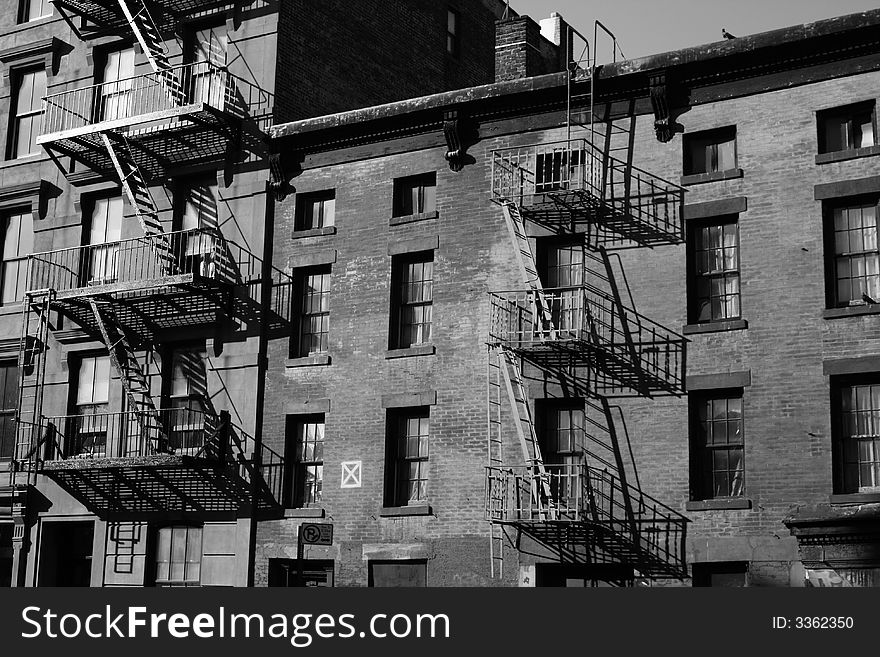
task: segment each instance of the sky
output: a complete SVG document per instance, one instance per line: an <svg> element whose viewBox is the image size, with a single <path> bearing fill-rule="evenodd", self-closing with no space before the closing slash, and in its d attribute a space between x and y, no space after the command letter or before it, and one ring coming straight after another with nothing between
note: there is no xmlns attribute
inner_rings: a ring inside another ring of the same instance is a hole
<svg viewBox="0 0 880 657"><path fill-rule="evenodd" d="M722 27L738 37L842 15L880 8L880 0L599 0L510 0L511 8L538 21L556 11L576 29L592 39L594 20L598 19L615 34L626 58L631 59L721 40Z"/></svg>

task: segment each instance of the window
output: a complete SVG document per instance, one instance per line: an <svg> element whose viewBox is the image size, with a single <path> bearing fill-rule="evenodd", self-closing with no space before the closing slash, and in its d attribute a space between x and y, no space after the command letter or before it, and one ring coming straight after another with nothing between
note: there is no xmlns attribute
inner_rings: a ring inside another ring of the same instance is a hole
<svg viewBox="0 0 880 657"><path fill-rule="evenodd" d="M325 266L313 268L302 269L297 277L298 285L298 293L295 298L299 307L299 331L291 356L295 358L329 353L329 339L331 267Z"/></svg>
<svg viewBox="0 0 880 657"><path fill-rule="evenodd" d="M210 181L203 179L179 182L175 190L175 227L177 231L173 240L173 247L184 273L190 273L212 278L218 274L217 232L219 225L219 218L216 180Z"/></svg>
<svg viewBox="0 0 880 657"><path fill-rule="evenodd" d="M9 460L14 457L16 434L15 416L18 403L19 385L17 363L0 363L0 460Z"/></svg>
<svg viewBox="0 0 880 657"><path fill-rule="evenodd" d="M114 50L109 50L104 53L104 62L100 80L100 85L97 89L96 99L100 104L96 112L98 121L108 121L130 117L133 79L135 72L135 59L133 47Z"/></svg>
<svg viewBox="0 0 880 657"><path fill-rule="evenodd" d="M271 558L269 562L268 587L334 587L334 562L330 560L317 560L309 559L303 560L302 573L302 579L300 580L298 560L293 559L281 559Z"/></svg>
<svg viewBox="0 0 880 657"><path fill-rule="evenodd" d="M583 403L578 403L568 399L564 404L554 400L543 400L538 404L539 436L542 455L551 479L551 492L558 507L562 510L578 502L580 490L579 469L583 462L583 447L585 435L585 416Z"/></svg>
<svg viewBox="0 0 880 657"><path fill-rule="evenodd" d="M457 10L450 8L447 14L447 30L446 45L447 53L455 57L459 57L460 51L459 26L459 14Z"/></svg>
<svg viewBox="0 0 880 657"><path fill-rule="evenodd" d="M219 109L224 109L227 96L226 80L221 67L226 66L228 39L225 23L213 25L202 25L186 32L185 63L191 65L191 78L189 91L191 102L203 102Z"/></svg>
<svg viewBox="0 0 880 657"><path fill-rule="evenodd" d="M159 528L157 538L155 582L158 587L192 587L200 585L203 529L199 527L176 526Z"/></svg>
<svg viewBox="0 0 880 657"><path fill-rule="evenodd" d="M740 497L744 495L744 456L743 403L742 392L725 390L705 393L692 393L689 397L689 407L691 418L691 460L692 500L703 500L719 498Z"/></svg>
<svg viewBox="0 0 880 657"><path fill-rule="evenodd" d="M694 587L746 587L748 583L748 562L714 562L710 563L693 563L692 568L692 583Z"/></svg>
<svg viewBox="0 0 880 657"><path fill-rule="evenodd" d="M335 189L316 193L304 194L298 197L295 216L295 231L329 228L335 225Z"/></svg>
<svg viewBox="0 0 880 657"><path fill-rule="evenodd" d="M392 265L392 315L391 348L401 349L430 343L432 330L433 283L433 252L394 257Z"/></svg>
<svg viewBox="0 0 880 657"><path fill-rule="evenodd" d="M393 217L399 217L436 211L436 172L395 179L394 184Z"/></svg>
<svg viewBox="0 0 880 657"><path fill-rule="evenodd" d="M40 153L36 141L40 126L40 117L42 113L42 99L46 94L47 80L45 68L21 71L14 78L14 113L10 132L11 136L8 152L8 159L14 159L21 158Z"/></svg>
<svg viewBox="0 0 880 657"><path fill-rule="evenodd" d="M104 455L107 447L107 440L110 421L108 414L110 375L110 360L108 356L82 357L76 372L76 384L74 402L74 414L66 435L73 440L72 447L74 454L83 454Z"/></svg>
<svg viewBox="0 0 880 657"><path fill-rule="evenodd" d="M368 586L373 587L427 587L427 562L422 560L404 561L380 561L370 560L369 565L369 575Z"/></svg>
<svg viewBox="0 0 880 657"><path fill-rule="evenodd" d="M833 425L835 440L835 487L838 493L880 492L880 376L865 377L833 382Z"/></svg>
<svg viewBox="0 0 880 657"><path fill-rule="evenodd" d="M386 506L395 507L427 503L427 495L429 446L429 409L425 407L396 411L389 411L387 448L388 452L388 462L386 484Z"/></svg>
<svg viewBox="0 0 880 657"><path fill-rule="evenodd" d="M41 18L51 16L53 12L53 7L49 0L20 0L18 23L25 23L37 20Z"/></svg>
<svg viewBox="0 0 880 657"><path fill-rule="evenodd" d="M819 153L830 153L872 146L876 144L875 113L875 101L871 101L828 110L817 113Z"/></svg>
<svg viewBox="0 0 880 657"><path fill-rule="evenodd" d="M738 222L735 216L688 224L689 260L689 323L702 323L722 321L740 318L741 311Z"/></svg>
<svg viewBox="0 0 880 657"><path fill-rule="evenodd" d="M569 143L563 146L554 145L542 148L540 152L536 153L535 164L535 192L539 194L568 189L584 189L594 179L602 175L600 171L589 172L589 179L586 166L587 158L583 148L576 148L576 143Z"/></svg>
<svg viewBox="0 0 880 657"><path fill-rule="evenodd" d="M94 198L89 219L88 246L89 257L82 260L87 269L84 273L84 285L101 285L117 282L119 274L119 255L123 209L122 196Z"/></svg>
<svg viewBox="0 0 880 657"><path fill-rule="evenodd" d="M828 208L826 215L827 239L826 253L833 253L833 259L827 262L829 280L828 291L828 301L831 308L880 302L880 257L877 238L877 199L866 200L852 201Z"/></svg>
<svg viewBox="0 0 880 657"><path fill-rule="evenodd" d="M684 175L691 175L723 172L737 168L736 137L736 127L726 127L690 134L684 136Z"/></svg>
<svg viewBox="0 0 880 657"><path fill-rule="evenodd" d="M577 242L551 240L540 240L538 252L540 275L550 309L550 317L554 330L571 332L576 338L582 323L584 306L584 294L583 290L585 269L583 243Z"/></svg>
<svg viewBox="0 0 880 657"><path fill-rule="evenodd" d="M168 397L169 414L168 423L170 447L177 452L196 453L204 446L207 388L206 352L204 348L196 348L175 349L171 354L171 366Z"/></svg>
<svg viewBox="0 0 880 657"><path fill-rule="evenodd" d="M286 432L284 487L284 507L289 508L303 508L321 505L322 500L325 423L323 414L310 416L288 416Z"/></svg>
<svg viewBox="0 0 880 657"><path fill-rule="evenodd" d="M5 305L20 302L23 298L27 282L27 272L28 256L34 252L33 217L31 213L6 215L3 219L3 232L2 236L3 244L2 267L0 274L2 278L2 291L0 291L0 302Z"/></svg>

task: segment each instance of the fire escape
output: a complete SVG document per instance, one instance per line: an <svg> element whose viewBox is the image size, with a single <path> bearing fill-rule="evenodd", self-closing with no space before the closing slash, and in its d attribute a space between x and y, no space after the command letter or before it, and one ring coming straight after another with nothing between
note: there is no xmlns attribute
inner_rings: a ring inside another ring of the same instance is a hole
<svg viewBox="0 0 880 657"><path fill-rule="evenodd" d="M503 576L505 544L569 565L624 574L594 578L628 586L637 579L679 579L687 575L684 552L687 518L642 491L621 408L611 402L620 397L652 397L683 394L686 339L637 312L623 292L628 289L617 250L682 244L684 189L633 165L636 117L631 102L624 112L596 104L597 70L588 40L569 27L568 126L566 140L495 150L492 162L492 199L503 215L525 289L491 294L488 383L488 455L486 504L493 578ZM563 396L583 402L585 419L577 457L547 459L528 390L528 379L558 384ZM565 289L545 288L528 224L547 234L582 239L583 269ZM504 437L513 424L519 448L512 449Z"/></svg>
<svg viewBox="0 0 880 657"><path fill-rule="evenodd" d="M170 513L233 512L254 503L258 508L275 507L280 499L282 460L234 424L228 411L215 409L209 390L211 368L200 354L183 353L179 365L199 401L198 406L165 408L157 404L151 384L158 347L185 332L212 335L217 326L252 332L284 320L269 312L265 292L281 274L224 235L214 210L214 226L167 232L149 186L167 179L182 163L221 161L238 131L241 118L237 84L225 69L206 62L172 66L159 25L173 25L181 14L232 4L193 0L119 1L58 0L54 3L71 25L130 33L141 47L150 69L145 74L53 94L44 99L43 129L38 140L63 171L63 157L101 178L117 182L139 221L142 235L30 255L20 343L20 390L15 451L10 483L19 490L32 491L40 474L53 480L101 518L120 522ZM54 330L74 327L104 346L123 393L122 412L56 416L46 415L46 363ZM18 516L26 518L28 497L24 497Z"/></svg>

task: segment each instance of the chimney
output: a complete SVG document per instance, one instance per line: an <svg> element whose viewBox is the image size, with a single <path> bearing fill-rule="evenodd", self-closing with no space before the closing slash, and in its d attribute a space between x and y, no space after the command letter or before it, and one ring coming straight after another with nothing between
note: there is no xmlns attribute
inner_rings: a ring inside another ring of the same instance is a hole
<svg viewBox="0 0 880 657"><path fill-rule="evenodd" d="M564 24L560 16L554 13L540 25L526 15L496 22L495 81L500 82L526 78L565 70L565 54L559 46Z"/></svg>

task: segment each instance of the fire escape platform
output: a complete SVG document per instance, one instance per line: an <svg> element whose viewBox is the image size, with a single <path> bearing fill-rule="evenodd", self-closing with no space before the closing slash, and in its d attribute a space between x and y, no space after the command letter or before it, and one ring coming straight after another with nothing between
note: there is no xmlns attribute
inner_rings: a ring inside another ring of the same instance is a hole
<svg viewBox="0 0 880 657"><path fill-rule="evenodd" d="M224 156L235 139L240 121L230 115L222 114L202 102L151 114L108 122L40 136L36 142L48 151L70 157L91 170L111 179L116 179L115 168L102 140L102 134L111 131L124 136L130 148L133 161L148 180L164 177L175 168L203 161L213 161ZM131 130L126 127L152 122L149 127Z"/></svg>
<svg viewBox="0 0 880 657"><path fill-rule="evenodd" d="M111 0L51 0L54 5L66 12L81 16L89 21L89 25L82 26L84 30L94 27L101 31L118 29L126 26L127 22L117 3ZM189 14L206 11L211 9L235 4L234 0L152 0L151 6L154 10L154 19L162 25Z"/></svg>
<svg viewBox="0 0 880 657"><path fill-rule="evenodd" d="M44 462L39 472L54 481L102 519L179 512L236 512L252 502L251 484L242 477L237 467L221 464L216 460L182 455L157 454L148 456L121 458L76 458Z"/></svg>

